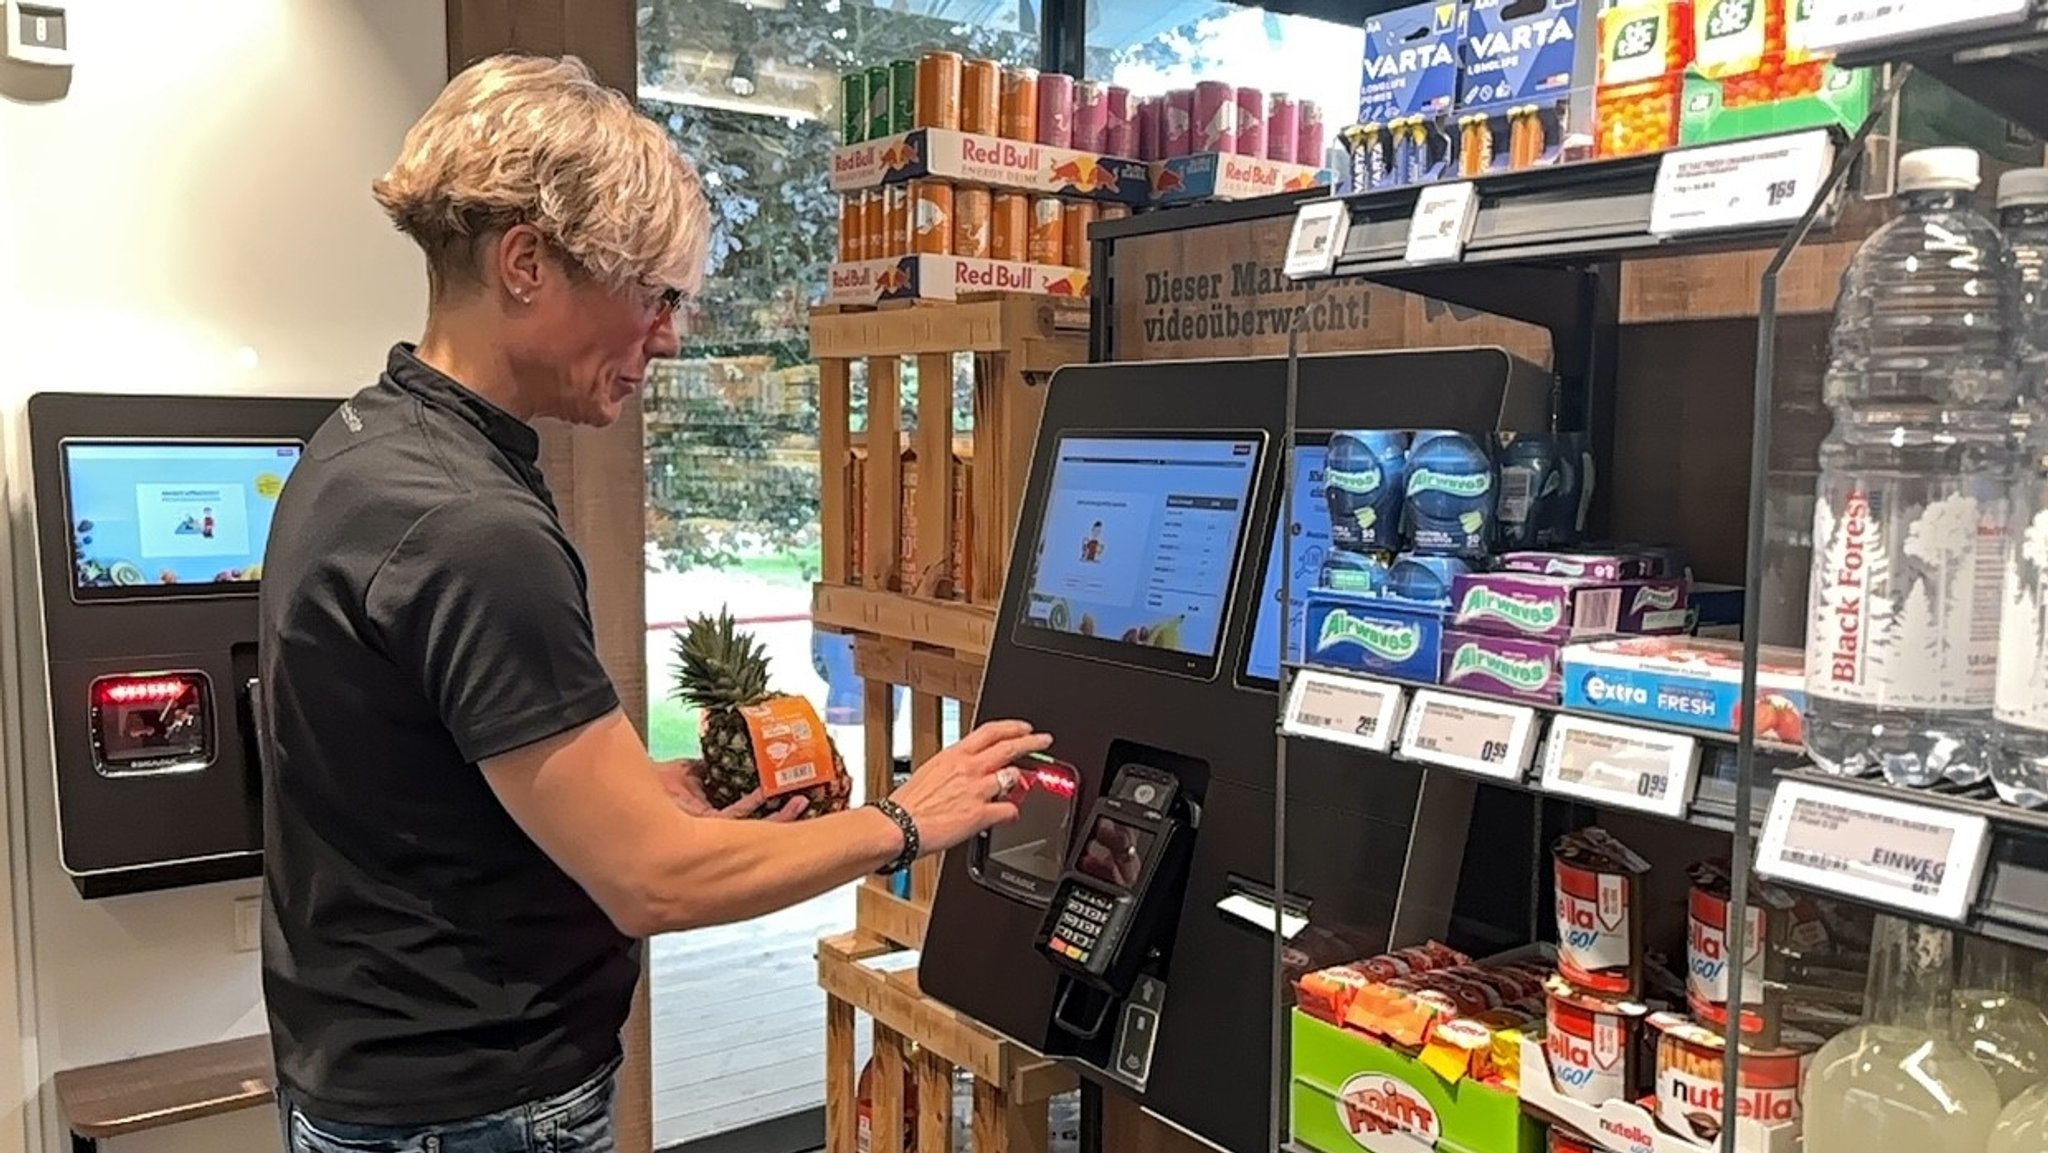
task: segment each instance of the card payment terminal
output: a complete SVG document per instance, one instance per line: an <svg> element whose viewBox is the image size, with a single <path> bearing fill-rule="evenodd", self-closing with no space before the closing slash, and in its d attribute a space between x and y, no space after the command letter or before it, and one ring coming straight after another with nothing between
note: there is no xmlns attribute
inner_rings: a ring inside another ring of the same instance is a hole
<svg viewBox="0 0 2048 1153"><path fill-rule="evenodd" d="M1097 1037L1116 1002L1125 998L1154 952L1157 931L1176 914L1182 897L1180 883L1190 854L1197 816L1174 774L1139 764L1125 764L1094 806L1073 849L1037 935L1037 945L1063 974L1055 1016L1060 1025L1084 1040Z"/></svg>

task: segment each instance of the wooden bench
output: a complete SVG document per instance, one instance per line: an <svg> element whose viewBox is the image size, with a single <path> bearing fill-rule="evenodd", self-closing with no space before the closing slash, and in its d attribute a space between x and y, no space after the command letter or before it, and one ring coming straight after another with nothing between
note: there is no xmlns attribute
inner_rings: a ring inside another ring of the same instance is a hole
<svg viewBox="0 0 2048 1153"><path fill-rule="evenodd" d="M269 1105L275 1098L275 1079L270 1036L261 1034L156 1054L57 1072L52 1082L70 1131L73 1153L95 1153L102 1139L156 1129L216 1115Z"/></svg>

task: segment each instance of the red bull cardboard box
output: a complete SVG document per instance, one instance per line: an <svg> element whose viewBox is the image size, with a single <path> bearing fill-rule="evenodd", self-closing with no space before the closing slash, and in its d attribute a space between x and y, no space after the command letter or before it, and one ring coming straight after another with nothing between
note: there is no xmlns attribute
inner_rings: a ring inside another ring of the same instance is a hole
<svg viewBox="0 0 2048 1153"><path fill-rule="evenodd" d="M1327 170L1314 166L1281 162L1228 153L1211 153L1180 156L1149 163L1151 203L1162 205L1210 200L1239 200L1328 186L1331 178Z"/></svg>
<svg viewBox="0 0 2048 1153"><path fill-rule="evenodd" d="M844 192L928 177L993 188L1068 195L1138 205L1146 204L1150 191L1147 166L1141 161L1034 143L941 129L923 129L837 149L833 155L831 185L834 191Z"/></svg>
<svg viewBox="0 0 2048 1153"><path fill-rule="evenodd" d="M1410 1153L1433 1150L1437 1153L1536 1153L1542 1146L1542 1127L1523 1112L1515 1092L1467 1077L1450 1080L1400 1050L1358 1032L1330 1024L1297 1009L1291 1015L1291 1135L1297 1144L1320 1153Z"/></svg>
<svg viewBox="0 0 2048 1153"><path fill-rule="evenodd" d="M870 305L895 300L956 300L960 295L982 292L1018 292L1081 298L1089 293L1089 275L1086 269L947 255L923 255L831 265L828 288L823 304Z"/></svg>

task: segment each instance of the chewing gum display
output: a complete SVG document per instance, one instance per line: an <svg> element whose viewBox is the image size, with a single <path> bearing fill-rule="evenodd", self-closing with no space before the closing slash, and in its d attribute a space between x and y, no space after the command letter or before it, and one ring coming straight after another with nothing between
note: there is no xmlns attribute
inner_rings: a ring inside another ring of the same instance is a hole
<svg viewBox="0 0 2048 1153"><path fill-rule="evenodd" d="M1598 582L1611 582L1644 579L1657 575L1659 563L1655 558L1642 555L1564 551L1508 551L1497 558L1502 570Z"/></svg>
<svg viewBox="0 0 2048 1153"><path fill-rule="evenodd" d="M1311 664L1369 674L1435 683L1438 673L1438 656L1443 640L1443 612L1429 605L1407 602L1391 596L1375 596L1317 590L1306 595L1304 619L1304 660Z"/></svg>
<svg viewBox="0 0 2048 1153"><path fill-rule="evenodd" d="M1330 437L1324 480L1331 525L1331 540L1337 548L1353 552L1395 551L1401 542L1401 516L1407 469L1408 434L1396 431L1363 430L1338 432Z"/></svg>
<svg viewBox="0 0 2048 1153"><path fill-rule="evenodd" d="M1450 430L1423 430L1415 433L1408 452L1404 509L1405 535L1413 552L1483 558L1489 551L1494 533L1495 502L1495 465L1485 446L1468 434Z"/></svg>
<svg viewBox="0 0 2048 1153"><path fill-rule="evenodd" d="M1472 630L1450 629L1443 632L1440 684L1478 694L1552 705L1558 704L1561 692L1561 647L1554 641L1506 636Z"/></svg>
<svg viewBox="0 0 2048 1153"><path fill-rule="evenodd" d="M1561 836L1553 848L1556 915L1559 939L1558 974L1574 988L1603 996L1626 999L1639 996L1644 984L1644 942L1642 924L1642 880L1650 868L1646 860L1601 828L1588 828Z"/></svg>
<svg viewBox="0 0 2048 1153"><path fill-rule="evenodd" d="M1561 641L1578 636L1618 633L1663 633L1683 631L1687 623L1687 587L1685 581L1670 579L1598 582L1523 573L1499 572L1461 575L1453 585L1451 627L1503 635Z"/></svg>
<svg viewBox="0 0 2048 1153"><path fill-rule="evenodd" d="M1745 705L1742 695L1742 647L1738 642L1675 636L1640 636L1574 643L1563 650L1565 707L1728 734L1739 734ZM1756 701L1747 708L1754 714L1757 740L1801 744L1805 701L1804 655L1801 650L1762 645L1756 675Z"/></svg>

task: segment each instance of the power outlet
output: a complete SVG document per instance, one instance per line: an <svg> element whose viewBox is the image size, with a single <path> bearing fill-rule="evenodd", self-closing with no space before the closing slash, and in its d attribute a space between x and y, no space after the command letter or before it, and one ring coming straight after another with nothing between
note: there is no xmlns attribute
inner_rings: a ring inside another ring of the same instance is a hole
<svg viewBox="0 0 2048 1153"><path fill-rule="evenodd" d="M239 952L257 951L260 947L261 923L259 897L247 897L236 900L234 909L235 917L235 949Z"/></svg>

